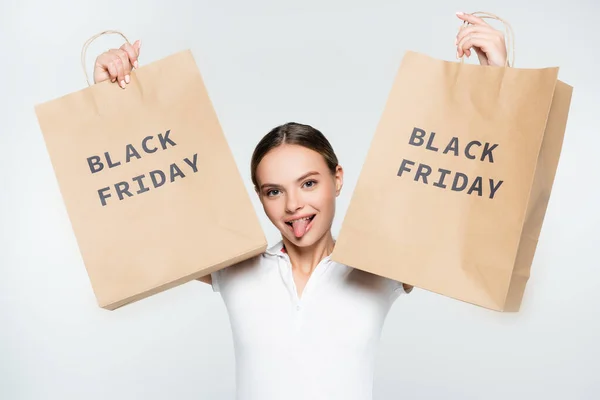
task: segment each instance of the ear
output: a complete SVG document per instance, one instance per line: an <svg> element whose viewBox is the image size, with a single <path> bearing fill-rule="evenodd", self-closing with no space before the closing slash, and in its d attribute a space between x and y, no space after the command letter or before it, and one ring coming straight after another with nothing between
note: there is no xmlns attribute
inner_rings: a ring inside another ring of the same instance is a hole
<svg viewBox="0 0 600 400"><path fill-rule="evenodd" d="M336 171L334 176L336 191L336 198L340 193L343 186L343 177L344 173L343 169L339 164L336 168Z"/></svg>

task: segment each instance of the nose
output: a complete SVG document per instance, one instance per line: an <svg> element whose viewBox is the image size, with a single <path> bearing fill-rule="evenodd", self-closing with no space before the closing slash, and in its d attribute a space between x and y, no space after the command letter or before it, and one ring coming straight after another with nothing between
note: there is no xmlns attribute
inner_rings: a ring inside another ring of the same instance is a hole
<svg viewBox="0 0 600 400"><path fill-rule="evenodd" d="M293 191L288 191L286 194L286 212L292 214L303 208L302 200L301 196L297 193Z"/></svg>

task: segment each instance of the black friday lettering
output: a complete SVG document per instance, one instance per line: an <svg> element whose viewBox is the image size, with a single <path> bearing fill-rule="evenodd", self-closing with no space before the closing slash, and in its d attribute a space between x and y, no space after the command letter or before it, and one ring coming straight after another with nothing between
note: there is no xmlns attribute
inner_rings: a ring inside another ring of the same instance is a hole
<svg viewBox="0 0 600 400"><path fill-rule="evenodd" d="M414 173L414 181L429 184L435 187L460 192L466 191L468 195L476 194L482 198L484 192L492 200L504 181L478 176L473 178L463 173L440 168L435 171L428 165L408 160L403 158L396 176L401 177ZM494 163L494 151L499 144L482 143L475 140L470 141L462 148L458 137L453 137L442 150L442 154L452 155L456 157L462 156L475 161ZM418 147L425 145L425 149L431 151L438 152L443 148L435 146L435 132L429 133L415 126L407 144Z"/></svg>
<svg viewBox="0 0 600 400"><path fill-rule="evenodd" d="M171 163L166 172L162 170L158 169L134 177L129 181L124 181L118 182L113 185L101 188L97 191L100 202L103 207L107 205L107 200L112 197L121 201L128 197L148 192L152 188L156 189L167 183L172 183L178 178L185 178L186 174L182 170L181 166L185 169L191 169L192 174L198 172L197 163L197 153L188 158L183 158L183 164ZM137 148L132 144L125 145L125 164L130 163L134 158L139 160L142 156L138 150L141 147L142 154L153 154L160 150L166 150L177 145L169 136L171 132L168 129L163 136L162 132L155 137L151 135L146 137L141 141L141 145ZM122 162L111 156L109 152L104 152L103 157L96 155L86 158L91 174L99 173L107 167L109 169L122 165Z"/></svg>

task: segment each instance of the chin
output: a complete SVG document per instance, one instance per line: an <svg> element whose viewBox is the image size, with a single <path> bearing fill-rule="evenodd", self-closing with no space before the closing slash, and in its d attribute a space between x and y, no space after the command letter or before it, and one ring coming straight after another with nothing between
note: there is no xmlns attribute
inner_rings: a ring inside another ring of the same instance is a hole
<svg viewBox="0 0 600 400"><path fill-rule="evenodd" d="M292 243L297 247L303 248L305 247L309 247L315 244L318 240L318 238L313 238L312 235L307 235L301 238L297 238L293 235L286 235L286 239Z"/></svg>

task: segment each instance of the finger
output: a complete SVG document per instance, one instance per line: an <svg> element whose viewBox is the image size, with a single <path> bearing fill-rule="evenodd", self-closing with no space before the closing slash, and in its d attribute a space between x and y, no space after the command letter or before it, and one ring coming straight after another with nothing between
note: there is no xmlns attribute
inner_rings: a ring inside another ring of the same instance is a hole
<svg viewBox="0 0 600 400"><path fill-rule="evenodd" d="M459 49L458 44L458 36L466 27L466 25L461 25L458 30L457 37L456 39L455 37L455 44L457 47L457 51L456 55L457 59L462 57L463 54L461 49Z"/></svg>
<svg viewBox="0 0 600 400"><path fill-rule="evenodd" d="M108 64L108 70L110 77L112 83L113 81L113 83L117 80L118 76L118 69L114 59Z"/></svg>
<svg viewBox="0 0 600 400"><path fill-rule="evenodd" d="M109 79L113 82L116 78L116 70L112 65L113 60L113 56L109 52L105 52L98 57L95 64L94 69L94 82L99 83Z"/></svg>
<svg viewBox="0 0 600 400"><path fill-rule="evenodd" d="M481 48L485 53L489 52L495 40L495 36L490 34L482 33L474 33L466 36L458 43L459 52L464 52L469 49L475 46Z"/></svg>
<svg viewBox="0 0 600 400"><path fill-rule="evenodd" d="M490 26L483 19L470 14L468 14L461 12L457 12L456 14L458 18L469 23L473 25L486 26Z"/></svg>
<svg viewBox="0 0 600 400"><path fill-rule="evenodd" d="M459 49L457 53L465 52L467 54L471 54L469 50L473 47L478 48L485 54L477 54L481 62L482 58L489 62L489 65L496 65L500 66L505 64L506 60L506 47L504 39L504 35L496 31L491 33L475 33L465 36L458 44ZM471 38L471 40L467 42L467 38ZM486 61L481 64L486 64Z"/></svg>
<svg viewBox="0 0 600 400"><path fill-rule="evenodd" d="M136 52L138 56L136 60L136 68L140 67L139 66L139 62L138 62L141 46L141 40L138 40L134 42L133 46L136 51Z"/></svg>
<svg viewBox="0 0 600 400"><path fill-rule="evenodd" d="M459 49L457 52L459 55L462 51L469 56L471 55L471 49L474 48L477 53L481 65L504 65L503 51L502 47L496 46L496 35L477 34L473 34L465 37L459 44Z"/></svg>
<svg viewBox="0 0 600 400"><path fill-rule="evenodd" d="M99 83L104 81L110 78L108 71L108 67L106 59L106 54L104 53L99 56L96 59L93 72L94 78L94 83Z"/></svg>
<svg viewBox="0 0 600 400"><path fill-rule="evenodd" d="M460 29L456 37L455 44L456 45L467 35L475 33L480 33L495 34L502 35L502 33L494 29L490 25L484 26L473 25Z"/></svg>
<svg viewBox="0 0 600 400"><path fill-rule="evenodd" d="M127 85L130 81L130 75L132 66L129 60L129 57L127 53L123 50L118 49L120 50L114 50L114 54L120 59L122 68L123 68L123 78L119 77L119 82L122 86L123 84L122 80Z"/></svg>
<svg viewBox="0 0 600 400"><path fill-rule="evenodd" d="M466 48L460 45L463 41L464 42L465 38L469 37L469 35L473 35L475 33L468 33L466 34L462 34L460 40L456 40L457 50L457 58L461 58L466 55L468 56L468 52L466 51L470 48ZM466 27L461 28L461 32L467 29Z"/></svg>
<svg viewBox="0 0 600 400"><path fill-rule="evenodd" d="M113 63L117 71L117 81L122 88L125 88L126 83L125 80L125 74L123 64L123 62L120 57L115 57Z"/></svg>
<svg viewBox="0 0 600 400"><path fill-rule="evenodd" d="M137 60L139 55L139 41L136 41L133 45L128 43L125 43L125 44L121 46L121 50L125 51L128 57L129 61L129 62L134 68L138 68L138 64Z"/></svg>
<svg viewBox="0 0 600 400"><path fill-rule="evenodd" d="M126 83L129 83L129 74L130 74L133 67L132 63L130 61L129 56L127 52L119 49L117 52L117 54L121 60L124 70Z"/></svg>

